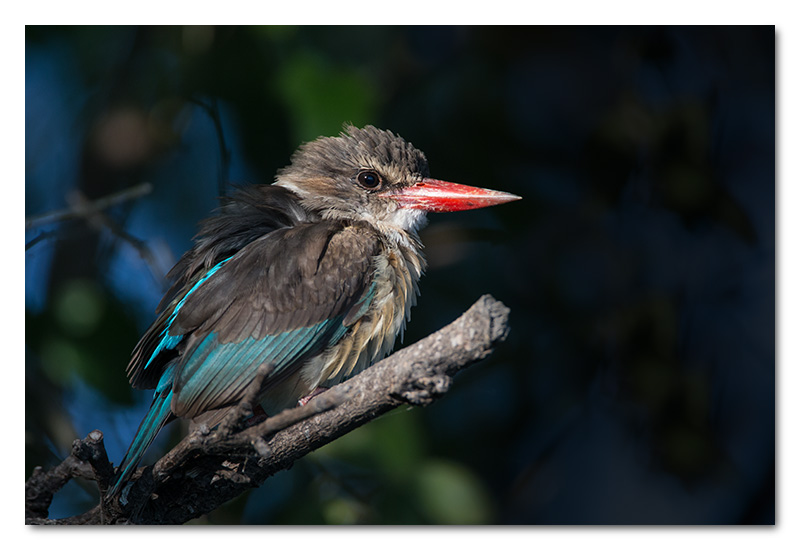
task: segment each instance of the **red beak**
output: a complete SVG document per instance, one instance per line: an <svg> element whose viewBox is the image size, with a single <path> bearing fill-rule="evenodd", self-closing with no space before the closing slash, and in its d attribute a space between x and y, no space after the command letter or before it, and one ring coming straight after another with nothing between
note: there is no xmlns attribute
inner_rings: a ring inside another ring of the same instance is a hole
<svg viewBox="0 0 800 550"><path fill-rule="evenodd" d="M390 195L402 208L418 209L430 212L448 212L475 209L501 204L521 199L520 196L504 192L469 186L433 179L426 178L415 185L396 191Z"/></svg>

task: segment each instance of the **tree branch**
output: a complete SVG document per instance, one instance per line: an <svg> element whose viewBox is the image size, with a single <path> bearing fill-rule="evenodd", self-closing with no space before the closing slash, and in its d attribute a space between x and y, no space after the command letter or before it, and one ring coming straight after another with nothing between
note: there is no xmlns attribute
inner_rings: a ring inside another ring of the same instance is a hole
<svg viewBox="0 0 800 550"><path fill-rule="evenodd" d="M154 186L150 183L145 182L118 192L90 201L80 191L71 192L66 198L70 208L48 212L26 219L25 231L39 226L67 221L75 219L83 219L88 226L98 231L108 229L113 235L134 248L148 267L155 281L162 284L164 272L158 267L155 256L146 243L125 231L124 227L104 211L117 205L140 198L152 192ZM26 243L26 251L46 239L63 235L56 231L44 231Z"/></svg>
<svg viewBox="0 0 800 550"><path fill-rule="evenodd" d="M142 197L152 192L153 188L152 184L146 182L121 191L114 193L93 201L84 200L73 204L70 208L53 211L31 217L26 220L25 227L26 231L37 226L79 218L88 218L116 205Z"/></svg>
<svg viewBox="0 0 800 550"><path fill-rule="evenodd" d="M402 404L425 406L439 398L449 390L454 375L469 365L490 355L494 347L507 337L509 308L485 294L457 320L413 345L399 351L354 377L315 397L307 405L287 410L256 425L237 430L249 401L233 408L223 423L225 429L209 430L202 424L154 465L142 468L132 477L133 484L119 496L80 516L58 520L44 520L51 497L64 483L40 483L51 477L61 481L66 473L77 468L65 465L70 459L78 460L75 450L66 461L47 474L37 469L26 485L26 511L31 509L30 486L38 488L31 514L26 514L28 523L113 523L180 524L207 513L250 488L259 486L268 478L314 450ZM105 470L102 475L96 474L103 494L108 484L108 476ZM103 466L91 461L95 473Z"/></svg>
<svg viewBox="0 0 800 550"><path fill-rule="evenodd" d="M218 169L218 194L220 198L225 197L229 170L231 159L231 150L227 147L218 103L215 98L211 98L208 103L198 98L193 98L191 101L201 107L208 115L211 119L214 125L218 140L220 156L220 163Z"/></svg>
<svg viewBox="0 0 800 550"><path fill-rule="evenodd" d="M78 477L96 481L101 491L105 492L114 473L113 468L108 459L103 442L103 434L98 430L94 430L83 440L76 439L73 443L72 452L63 462L46 473L40 466L35 469L31 477L26 483L26 522L31 523L53 523L53 520L46 520L48 510L54 495L70 480ZM84 523L79 518L71 523Z"/></svg>

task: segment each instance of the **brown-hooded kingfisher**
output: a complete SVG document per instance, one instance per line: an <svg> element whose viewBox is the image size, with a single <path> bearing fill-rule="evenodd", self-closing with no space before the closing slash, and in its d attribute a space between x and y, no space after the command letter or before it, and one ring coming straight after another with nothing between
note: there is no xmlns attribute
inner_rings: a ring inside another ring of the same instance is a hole
<svg viewBox="0 0 800 550"><path fill-rule="evenodd" d="M220 420L220 410L238 404L263 364L270 367L259 394L259 404L270 415L297 404L301 398L356 374L390 352L416 301L419 279L426 265L417 231L426 224L426 213L475 209L520 199L517 195L430 179L426 156L398 135L370 126L361 129L350 126L339 137L323 137L301 146L273 184L237 188L211 217L203 222L192 249L185 253L167 276L175 281L158 306L158 317L136 346L126 372L133 388L155 389L153 402L118 469L118 477L109 494L118 493L161 428L175 417Z"/></svg>

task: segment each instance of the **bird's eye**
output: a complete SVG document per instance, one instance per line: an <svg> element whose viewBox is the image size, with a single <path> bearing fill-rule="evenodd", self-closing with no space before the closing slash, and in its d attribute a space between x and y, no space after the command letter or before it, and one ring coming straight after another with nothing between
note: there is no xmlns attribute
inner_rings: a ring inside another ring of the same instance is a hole
<svg viewBox="0 0 800 550"><path fill-rule="evenodd" d="M373 189L379 186L381 182L381 178L376 172L372 171L363 171L358 174L357 179L358 184L363 187L367 189Z"/></svg>

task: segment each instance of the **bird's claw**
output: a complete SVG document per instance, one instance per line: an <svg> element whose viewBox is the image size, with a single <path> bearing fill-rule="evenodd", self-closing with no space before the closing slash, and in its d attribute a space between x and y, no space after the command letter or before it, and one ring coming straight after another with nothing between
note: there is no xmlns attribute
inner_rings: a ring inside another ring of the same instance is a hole
<svg viewBox="0 0 800 550"><path fill-rule="evenodd" d="M298 406L304 406L313 398L327 390L328 388L321 387L317 387L308 395L298 400Z"/></svg>

